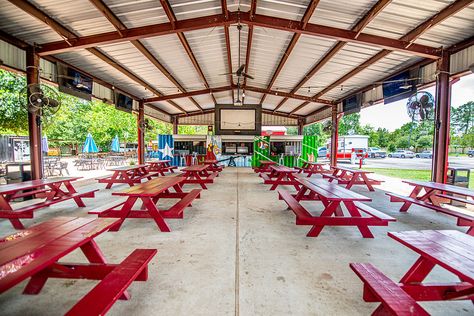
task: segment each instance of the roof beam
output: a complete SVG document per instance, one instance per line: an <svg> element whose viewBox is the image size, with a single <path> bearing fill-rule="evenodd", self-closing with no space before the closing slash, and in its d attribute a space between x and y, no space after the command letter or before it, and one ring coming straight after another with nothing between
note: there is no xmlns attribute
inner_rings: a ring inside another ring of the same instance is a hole
<svg viewBox="0 0 474 316"><path fill-rule="evenodd" d="M186 38L183 32L178 32L177 34L179 39L181 43L192 63L194 67L198 73L205 87L209 89L210 87L206 78ZM177 20L175 15L168 0L159 0L169 20L173 27L175 27L177 23ZM213 94L211 92L211 96L213 100L214 104L218 104Z"/></svg>
<svg viewBox="0 0 474 316"><path fill-rule="evenodd" d="M458 0L449 5L435 15L430 18L399 39L402 41L410 43L419 38L422 34L430 29L474 2L474 0ZM337 87L363 70L377 62L392 52L389 50L383 50L378 53L355 68L351 71L316 94L313 96L318 98ZM307 105L309 103L304 102L290 113L295 113Z"/></svg>
<svg viewBox="0 0 474 316"><path fill-rule="evenodd" d="M244 72L248 74L250 59L251 50L253 34L253 26L249 24L248 29L248 33L246 50L245 67ZM253 20L256 13L257 2L256 0L252 0L251 3L249 13L248 11L249 16L249 20L252 21ZM247 83L247 77L243 77L243 83L242 92L244 91ZM245 97L242 97L243 104L245 101ZM240 46L239 48L239 55L240 53Z"/></svg>
<svg viewBox="0 0 474 316"><path fill-rule="evenodd" d="M173 76L158 60L139 40L132 40L131 42L141 54L145 57L164 75L175 85L183 92L186 92L186 90ZM107 19L116 29L121 35L121 31L122 31L127 29L126 25L112 12L102 0L89 0ZM200 110L202 110L202 108L193 98L189 98L194 105Z"/></svg>
<svg viewBox="0 0 474 316"><path fill-rule="evenodd" d="M61 36L66 38L70 40L78 37L75 34L40 10L26 0L8 0L13 4L25 12L51 27L53 30ZM156 95L161 96L162 94L146 82L137 76L126 69L118 63L97 49L95 48L88 48L87 50L91 53L119 71L125 75L129 78L138 83ZM179 110L185 112L181 107L172 101L168 102Z"/></svg>
<svg viewBox="0 0 474 316"><path fill-rule="evenodd" d="M229 75L229 80L231 85L234 85L233 77L232 72L232 59L231 54L230 43L229 26L225 24L224 29L225 38L226 46L226 51L227 63ZM229 12L227 6L227 1L225 0L221 0L221 4L222 12L227 19L229 16ZM233 103L235 99L234 90L232 90L232 97Z"/></svg>
<svg viewBox="0 0 474 316"><path fill-rule="evenodd" d="M440 49L418 44L414 44L409 41L401 39L395 39L327 26L309 23L303 28L303 23L296 21L274 17L256 14L250 19L250 12L229 12L227 19L224 14L222 14L178 21L171 23L165 23L152 25L121 31L123 37L117 32L111 32L77 38L51 43L46 43L42 45L42 49L39 51L40 55L45 55L58 53L105 44L120 42L149 37L154 37L164 35L181 33L195 30L235 24L239 21L250 26L256 26L277 29L290 32L312 36L323 37L349 42L354 42L403 52L432 59L436 59L440 57ZM17 1L10 0L13 4Z"/></svg>
<svg viewBox="0 0 474 316"><path fill-rule="evenodd" d="M295 46L301 35L302 34L295 33L292 38L273 75L267 87L270 90L277 78L284 66ZM303 24L303 28L305 28L320 1L321 0L312 0L308 6L305 12L301 21ZM267 94L264 94L261 99L259 103L263 104Z"/></svg>
<svg viewBox="0 0 474 316"><path fill-rule="evenodd" d="M345 46L346 42L339 42L334 46L314 65L299 82L290 92L295 93L322 68ZM356 32L360 34L364 27L370 23L392 0L379 0L365 15L363 18L361 18L351 30ZM276 106L275 111L279 109L288 99L284 99Z"/></svg>
<svg viewBox="0 0 474 316"><path fill-rule="evenodd" d="M237 85L232 85L230 86L225 86L214 88L210 88L175 94L158 97L149 98L144 100L146 102L155 102L176 99L192 96L227 91L237 89ZM253 92L262 93L278 96L282 96L294 99L331 105L335 102L329 100L312 98L312 97L302 95L298 95L285 92L251 86L247 86L246 89Z"/></svg>

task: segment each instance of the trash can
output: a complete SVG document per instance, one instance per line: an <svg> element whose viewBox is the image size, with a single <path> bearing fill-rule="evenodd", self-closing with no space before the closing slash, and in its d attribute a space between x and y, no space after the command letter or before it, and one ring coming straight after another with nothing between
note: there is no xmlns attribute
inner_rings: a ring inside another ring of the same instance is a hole
<svg viewBox="0 0 474 316"><path fill-rule="evenodd" d="M461 187L468 188L469 184L470 174L470 169L466 168L458 167L449 167L448 170L447 180L447 184L449 184ZM451 205L465 207L466 203L461 202L453 200L451 200ZM456 195L458 194L453 194L453 196L459 197L464 199L468 198L466 196Z"/></svg>

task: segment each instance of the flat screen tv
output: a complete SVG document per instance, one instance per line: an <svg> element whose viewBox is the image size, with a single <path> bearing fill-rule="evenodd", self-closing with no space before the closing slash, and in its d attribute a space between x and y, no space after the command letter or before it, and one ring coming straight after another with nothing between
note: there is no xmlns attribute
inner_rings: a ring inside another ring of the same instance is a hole
<svg viewBox="0 0 474 316"><path fill-rule="evenodd" d="M406 98L413 94L416 90L416 80L412 79L410 71L406 71L390 78L383 83L383 95L385 104L401 100Z"/></svg>
<svg viewBox="0 0 474 316"><path fill-rule="evenodd" d="M133 99L130 97L124 94L120 93L116 93L116 100L115 104L117 109L127 112L132 112L133 106Z"/></svg>
<svg viewBox="0 0 474 316"><path fill-rule="evenodd" d="M342 105L343 103L343 113L347 115L348 114L350 114L360 112L361 106L361 94L357 94L343 100Z"/></svg>
<svg viewBox="0 0 474 316"><path fill-rule="evenodd" d="M58 77L59 91L81 98L87 100L91 100L92 95L93 83L93 79L90 77L74 69L58 63Z"/></svg>

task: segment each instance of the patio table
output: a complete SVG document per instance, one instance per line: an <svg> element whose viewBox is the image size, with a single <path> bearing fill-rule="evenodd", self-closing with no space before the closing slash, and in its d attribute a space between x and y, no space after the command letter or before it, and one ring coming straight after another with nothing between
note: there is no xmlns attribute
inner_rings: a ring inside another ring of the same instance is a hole
<svg viewBox="0 0 474 316"><path fill-rule="evenodd" d="M397 314L402 315L401 310L411 311L411 315L429 315L415 302L422 301L435 301L474 300L474 237L452 230L426 230L418 231L388 232L389 236L415 252L420 256L408 270L398 283L393 282L373 266L369 264L351 263L351 268L357 273L364 283L364 300L368 302L383 302L374 312L381 315L388 314ZM448 271L458 278L459 282L427 282L426 279L435 267ZM392 300L387 298L391 293L398 293ZM394 308L398 313L394 313Z"/></svg>
<svg viewBox="0 0 474 316"><path fill-rule="evenodd" d="M118 231L126 218L152 218L156 223L160 230L164 232L170 232L170 229L163 218L183 218L183 212L186 207L190 206L193 200L200 197L201 189L195 189L189 192L182 192L182 184L185 178L177 176L167 176L154 179L119 192L111 193L115 196L125 196L127 200L100 212L90 210L89 214L96 214L100 217L113 218L119 218L119 221L109 231ZM167 210L160 210L157 205L158 201L163 198L167 198L178 199L178 202ZM133 208L138 201L143 202L140 210L134 210ZM172 188L175 192L171 192Z"/></svg>
<svg viewBox="0 0 474 316"><path fill-rule="evenodd" d="M260 163L260 167L256 167L254 168L254 172L259 173L259 174L263 172L269 172L271 171L269 167L272 165L276 165L277 164L275 161L267 160L260 160L259 163Z"/></svg>
<svg viewBox="0 0 474 316"><path fill-rule="evenodd" d="M219 161L214 159L215 160L210 159L212 160L204 160L203 163L204 165L208 165L208 169L206 170L213 172L219 172L223 171L223 166L218 164Z"/></svg>
<svg viewBox="0 0 474 316"><path fill-rule="evenodd" d="M107 183L106 189L110 189L113 184L120 184L125 183L131 186L135 185L137 183L141 183L141 179L146 179L150 180L154 177L158 176L158 172L149 172L147 165L144 164L140 165L125 166L110 169L106 169L113 172L112 176L108 176L97 179L99 183Z"/></svg>
<svg viewBox="0 0 474 316"><path fill-rule="evenodd" d="M82 177L57 177L57 178L33 180L23 182L4 185L0 185L0 218L4 218L10 221L14 228L19 229L24 229L24 225L20 221L21 218L33 218L34 211L47 207L51 205L71 199L74 200L78 207L85 207L82 198L93 198L98 189L80 193L76 191L72 183ZM29 196L34 196L38 198L44 198L44 200L39 202L18 208L12 204L13 200Z"/></svg>
<svg viewBox="0 0 474 316"><path fill-rule="evenodd" d="M103 315L117 299L128 299L131 295L125 290L132 281L146 281L148 276L147 264L156 253L156 249L144 249L136 250L120 264L108 264L104 255L94 239L112 227L118 221L110 219L57 217L50 220L31 227L25 230L0 239L0 294L29 278L23 293L31 295L39 294L49 278L101 280L97 286L72 308L68 315ZM77 249L82 251L89 263L64 263L58 261Z"/></svg>
<svg viewBox="0 0 474 316"><path fill-rule="evenodd" d="M203 189L207 189L206 184L212 183L214 182L214 178L218 176L218 172L214 172L210 173L208 171L209 165L193 165L191 166L180 169L183 173L182 176L185 177L183 184L199 184Z"/></svg>
<svg viewBox="0 0 474 316"><path fill-rule="evenodd" d="M411 205L414 204L440 212L457 218L457 226L469 226L467 233L474 236L474 217L466 212L462 212L455 209L448 208L443 206L442 202L451 200L460 201L465 203L474 204L474 190L469 189L452 185L433 182L429 182L410 180L402 181L414 187L409 196L404 196L389 192L387 194L390 198L390 202L404 202L400 209L400 212L407 212Z"/></svg>
<svg viewBox="0 0 474 316"><path fill-rule="evenodd" d="M331 175L325 174L324 173L323 178L328 178L330 182L337 180L339 184L346 184L346 189L350 189L354 185L365 185L371 191L375 191L372 185L380 185L382 181L371 179L367 177L367 174L374 173L366 170L348 168L336 166L332 166L333 172Z"/></svg>
<svg viewBox="0 0 474 316"><path fill-rule="evenodd" d="M322 174L331 173L331 169L329 165L325 163L311 162L303 162L302 166L300 167L295 167L295 170L296 169L301 173L307 174L307 177L311 177L314 174ZM325 167L329 167L330 168L325 168Z"/></svg>
<svg viewBox="0 0 474 316"><path fill-rule="evenodd" d="M280 185L289 185L294 186L296 190L299 190L299 184L296 180L295 174L298 173L298 170L289 168L285 166L269 165L270 173L261 173L260 175L264 180L264 184L272 184L270 190L274 190Z"/></svg>
<svg viewBox="0 0 474 316"><path fill-rule="evenodd" d="M371 201L371 198L356 193L332 183L319 179L299 178L295 180L301 184L301 188L296 194L292 194L288 191L278 191L280 199L284 200L288 206L296 215L296 225L313 225L312 229L308 232L307 237L317 237L325 226L356 226L359 230L364 238L374 238L368 226L387 226L390 221L396 221L392 217L369 206L363 203ZM322 203L324 209L319 216L313 215L300 203L302 201L317 201ZM345 216L341 205L344 205L347 210L348 216ZM362 216L361 212L365 214L367 216Z"/></svg>
<svg viewBox="0 0 474 316"><path fill-rule="evenodd" d="M160 175L165 176L165 172L169 172L174 173L174 169L177 169L177 167L173 166L170 165L171 160L151 160L147 162L149 172L150 171L158 172Z"/></svg>

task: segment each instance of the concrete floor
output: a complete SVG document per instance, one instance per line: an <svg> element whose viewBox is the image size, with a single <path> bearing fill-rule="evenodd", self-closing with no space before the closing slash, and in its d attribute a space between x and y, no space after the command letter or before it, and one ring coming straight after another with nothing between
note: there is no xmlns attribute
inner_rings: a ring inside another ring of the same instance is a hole
<svg viewBox="0 0 474 316"><path fill-rule="evenodd" d="M390 203L381 188L375 192L369 192L364 188L358 187L353 190L373 198L372 206L398 219L388 227L372 227L376 239L363 239L357 229L350 227L326 227L318 238L305 238L310 226L295 226L295 216L268 186L262 184L262 180L248 168L227 168L191 207L185 210L185 220L168 220L172 233L161 233L150 220L129 219L118 233L103 233L96 240L110 262L118 263L136 248L156 248L160 251L151 262L148 282L134 282L129 289L133 298L128 301L117 301L110 311L111 315L368 315L378 305L362 301L362 284L349 267L349 262L371 262L394 280L399 279L417 258L415 253L387 236L387 231L434 229L459 229L452 218L416 206L407 214L398 213L399 203ZM21 295L25 282L0 295L0 315L62 315L95 285L96 281L50 279L41 293L36 296ZM46 210L36 212L34 219L24 221L28 226L58 216L88 216L87 211L111 200L111 192L125 188L122 184L108 191L94 183L86 188L98 187L102 189L94 200L86 200L87 208L79 209L71 202L60 203ZM474 309L471 302L421 303L432 315L474 315ZM455 281L455 276L436 268L429 279L436 281ZM14 232L8 222L0 221L0 237ZM63 260L71 262L86 259L77 251ZM322 208L311 206L314 211Z"/></svg>

